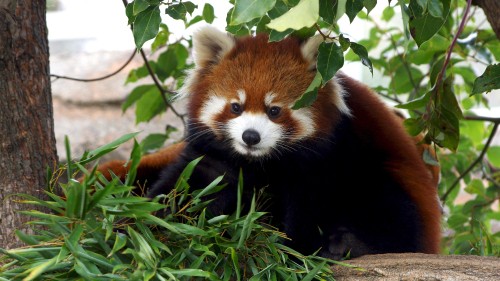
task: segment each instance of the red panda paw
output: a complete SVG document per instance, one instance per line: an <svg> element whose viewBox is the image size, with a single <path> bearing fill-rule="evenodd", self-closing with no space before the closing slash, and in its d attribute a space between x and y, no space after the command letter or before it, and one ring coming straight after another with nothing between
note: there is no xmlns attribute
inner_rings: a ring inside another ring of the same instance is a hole
<svg viewBox="0 0 500 281"><path fill-rule="evenodd" d="M372 253L374 251L369 247L362 241L356 237L353 233L348 231L348 229L344 227L340 227L333 234L328 237L328 248L324 248L319 252L319 256L326 257L335 260L340 260L344 258L353 258Z"/></svg>

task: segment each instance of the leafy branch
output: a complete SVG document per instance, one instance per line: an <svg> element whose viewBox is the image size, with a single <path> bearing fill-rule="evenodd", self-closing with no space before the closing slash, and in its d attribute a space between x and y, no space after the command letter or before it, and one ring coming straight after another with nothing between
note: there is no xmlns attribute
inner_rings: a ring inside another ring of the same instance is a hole
<svg viewBox="0 0 500 281"><path fill-rule="evenodd" d="M491 118L479 116L466 116L464 119L474 121L484 121L493 122L494 125L484 146L477 158L459 175L451 185L444 193L441 197L441 202L445 202L452 191L457 187L459 183L465 176L471 172L476 165L482 161L487 152L490 147L492 141L495 136L500 123L500 118Z"/></svg>

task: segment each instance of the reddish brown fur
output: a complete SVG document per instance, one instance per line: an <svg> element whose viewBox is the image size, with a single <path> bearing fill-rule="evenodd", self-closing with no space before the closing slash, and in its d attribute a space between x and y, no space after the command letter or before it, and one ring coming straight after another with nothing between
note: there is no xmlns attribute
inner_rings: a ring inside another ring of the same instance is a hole
<svg viewBox="0 0 500 281"><path fill-rule="evenodd" d="M142 184L143 184L154 175L158 176L163 168L176 161L186 146L186 142L180 142L166 147L154 153L142 157L137 170L136 180ZM111 180L111 172L120 178L121 181L124 181L130 169L130 164L127 164L126 161L120 160L113 160L98 166L97 171L101 173L106 179ZM148 184L152 184L150 181Z"/></svg>
<svg viewBox="0 0 500 281"><path fill-rule="evenodd" d="M405 187L407 192L416 204L424 221L424 241L426 241L426 253L439 253L439 246L441 234L440 223L440 209L436 191L437 187L433 181L425 166L418 152L413 140L406 134L395 134L394 127L401 127L400 131L405 131L399 119L364 85L345 76L340 76L342 83L351 92L356 92L356 99L350 99L349 104L354 116L355 127L362 138L375 142L375 146L382 150L393 162L386 163L386 168L392 172L393 176L401 181L401 186ZM428 177L422 177L422 175L429 175ZM378 122L373 120L381 120Z"/></svg>

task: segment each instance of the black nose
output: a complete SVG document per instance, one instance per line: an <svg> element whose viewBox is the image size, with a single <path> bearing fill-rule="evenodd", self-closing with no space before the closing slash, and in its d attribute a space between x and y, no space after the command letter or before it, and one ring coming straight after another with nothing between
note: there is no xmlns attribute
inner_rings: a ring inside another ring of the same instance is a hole
<svg viewBox="0 0 500 281"><path fill-rule="evenodd" d="M250 146L257 144L260 142L260 136L258 132L252 129L247 129L249 130L244 131L242 135L242 138L245 143Z"/></svg>

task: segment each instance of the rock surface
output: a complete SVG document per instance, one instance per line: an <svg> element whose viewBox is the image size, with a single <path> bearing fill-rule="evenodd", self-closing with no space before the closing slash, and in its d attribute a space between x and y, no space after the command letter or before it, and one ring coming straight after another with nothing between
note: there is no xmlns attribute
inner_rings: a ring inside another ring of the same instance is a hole
<svg viewBox="0 0 500 281"><path fill-rule="evenodd" d="M335 279L339 281L355 280L364 281L401 281L405 280L420 281L496 281L500 280L500 258L492 257L466 256L449 256L418 254L384 254L367 256L345 262L356 267L349 267L337 265L333 267Z"/></svg>

